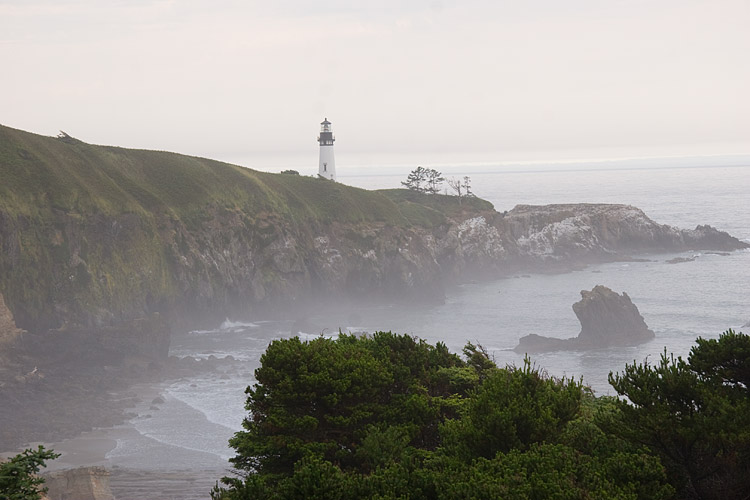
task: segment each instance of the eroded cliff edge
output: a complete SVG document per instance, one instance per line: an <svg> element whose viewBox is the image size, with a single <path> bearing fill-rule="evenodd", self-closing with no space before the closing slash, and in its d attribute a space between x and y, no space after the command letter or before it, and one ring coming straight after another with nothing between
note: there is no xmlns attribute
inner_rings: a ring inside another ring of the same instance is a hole
<svg viewBox="0 0 750 500"><path fill-rule="evenodd" d="M295 308L309 301L376 299L441 299L445 286L454 281L501 276L522 269L560 270L596 262L624 259L635 253L707 249L732 250L749 246L706 225L685 231L653 222L638 208L622 205L573 205L521 206L501 215L487 201L415 193L402 190L368 191L323 180L292 175L263 173L214 161L169 153L89 145L66 136L57 140L0 126L0 292L14 321L14 339L20 329L28 331L14 344L14 376L31 373L40 359L50 368L84 363L105 390L116 376L147 372L167 356L169 329L220 318ZM11 378L4 389L28 396L35 379L23 383Z"/></svg>

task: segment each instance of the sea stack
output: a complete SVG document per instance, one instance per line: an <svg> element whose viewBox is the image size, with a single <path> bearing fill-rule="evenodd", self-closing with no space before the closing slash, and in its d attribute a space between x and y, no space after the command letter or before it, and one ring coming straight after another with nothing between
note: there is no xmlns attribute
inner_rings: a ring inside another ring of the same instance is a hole
<svg viewBox="0 0 750 500"><path fill-rule="evenodd" d="M582 300L572 305L573 309L581 324L581 331L577 338L582 348L589 346L594 348L601 347L635 345L653 339L655 335L648 327L638 309L632 302L629 296L624 291L621 295L604 286L598 285L590 291L581 290Z"/></svg>
<svg viewBox="0 0 750 500"><path fill-rule="evenodd" d="M533 334L522 337L514 350L518 352L535 353L562 350L582 350L620 346L629 346L641 344L654 338L654 332L649 329L637 308L625 291L621 295L604 286L598 284L591 291L581 290L582 299L574 304L573 309L581 324L581 331L576 338L563 339L546 337Z"/></svg>

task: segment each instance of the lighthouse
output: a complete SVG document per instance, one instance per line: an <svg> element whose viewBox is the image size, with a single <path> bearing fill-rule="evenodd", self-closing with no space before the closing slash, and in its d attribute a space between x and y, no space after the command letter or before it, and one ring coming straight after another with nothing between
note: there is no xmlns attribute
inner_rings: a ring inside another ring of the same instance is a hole
<svg viewBox="0 0 750 500"><path fill-rule="evenodd" d="M336 173L333 147L335 139L332 132L331 123L325 118L321 125L320 134L317 140L320 146L319 165L319 170L318 175L326 179L336 181Z"/></svg>

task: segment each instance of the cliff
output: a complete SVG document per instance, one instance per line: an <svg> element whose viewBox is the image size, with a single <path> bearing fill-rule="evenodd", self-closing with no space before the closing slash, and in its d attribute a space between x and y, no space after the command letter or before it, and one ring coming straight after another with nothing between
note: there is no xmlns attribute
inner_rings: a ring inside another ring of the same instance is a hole
<svg viewBox="0 0 750 500"><path fill-rule="evenodd" d="M269 174L214 161L169 153L90 145L68 137L48 138L0 126L0 289L18 327L34 332L84 330L94 332L130 324L159 312L168 323L208 316L217 317L323 297L400 297L441 296L445 280L463 279L473 274L500 275L515 267L570 265L623 258L630 252L709 248L720 250L740 248L744 244L705 225L689 232L654 223L635 207L616 205L583 205L519 206L504 216L480 199L469 199L459 205L454 197L422 195L401 190L368 191L322 180L286 174ZM135 336L132 349L141 349L143 340Z"/></svg>
<svg viewBox="0 0 750 500"><path fill-rule="evenodd" d="M14 343L23 332L16 325L13 315L6 305L2 294L0 292L0 346L3 346Z"/></svg>

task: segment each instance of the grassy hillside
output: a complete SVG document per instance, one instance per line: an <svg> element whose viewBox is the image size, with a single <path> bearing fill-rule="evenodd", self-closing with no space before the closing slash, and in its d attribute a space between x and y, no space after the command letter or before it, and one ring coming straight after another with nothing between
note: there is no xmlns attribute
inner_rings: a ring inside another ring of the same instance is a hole
<svg viewBox="0 0 750 500"><path fill-rule="evenodd" d="M126 213L164 213L188 222L209 207L218 207L250 213L272 212L293 220L339 221L343 222L378 221L393 224L405 224L405 220L391 200L381 194L309 177L264 173L216 161L165 152L137 150L90 145L76 140L45 137L0 126L0 209L10 214L45 218L54 210L70 213L101 213L107 215Z"/></svg>
<svg viewBox="0 0 750 500"><path fill-rule="evenodd" d="M385 189L376 191L384 195L397 204L401 215L413 225L429 227L438 225L444 222L446 217L457 217L468 212L494 211L492 203L476 197L464 197L459 200L456 196L421 193L404 189Z"/></svg>

